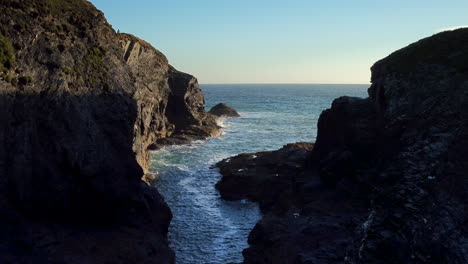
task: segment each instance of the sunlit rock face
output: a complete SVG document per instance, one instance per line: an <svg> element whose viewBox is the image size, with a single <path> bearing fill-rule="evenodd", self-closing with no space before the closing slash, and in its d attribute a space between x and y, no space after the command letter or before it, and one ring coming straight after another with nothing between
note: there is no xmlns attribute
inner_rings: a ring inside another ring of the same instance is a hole
<svg viewBox="0 0 468 264"><path fill-rule="evenodd" d="M168 246L166 235L171 213L163 199L154 188L148 187L141 179L149 167L150 159L148 148L160 139L178 135L181 131L192 130L193 137L206 138L218 131L214 118L205 113L203 96L194 77L177 71L170 66L165 56L146 42L128 34L117 34L107 22L101 12L85 0L57 1L34 0L28 1L7 0L0 2L0 49L7 57L1 59L0 90L0 120L3 124L0 129L0 211L2 215L0 231L0 263L174 263L174 255ZM173 98L184 97L186 103L173 105Z"/></svg>

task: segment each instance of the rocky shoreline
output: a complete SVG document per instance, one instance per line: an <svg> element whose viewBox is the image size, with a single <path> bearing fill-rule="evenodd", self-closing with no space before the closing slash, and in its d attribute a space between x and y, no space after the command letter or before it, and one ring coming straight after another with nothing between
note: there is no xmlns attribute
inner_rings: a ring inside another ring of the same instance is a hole
<svg viewBox="0 0 468 264"><path fill-rule="evenodd" d="M262 211L271 211L271 206L276 205L277 197L286 196L291 196L296 192L295 187L302 176L303 166L305 164L307 155L314 148L312 143L301 142L301 143L288 144L279 150L268 152L246 153L220 161L214 166L219 168L223 178L216 184L216 188L220 191L221 198L227 200L240 200L247 199L259 203ZM293 207L292 199L287 206Z"/></svg>
<svg viewBox="0 0 468 264"><path fill-rule="evenodd" d="M263 216L251 232L248 239L250 247L243 252L245 263L337 263L344 258L346 251L346 245L351 244L351 237L358 224L365 219L366 207L366 201L360 197L355 197L342 193L337 193L332 189L324 188L313 167L309 166L308 159L313 150L314 144L310 143L293 143L275 151L243 154L223 160L216 164L223 176L216 186L223 199L230 200L248 199L259 203Z"/></svg>
<svg viewBox="0 0 468 264"><path fill-rule="evenodd" d="M342 97L335 100L330 108L321 114L318 125L318 136L312 150L293 145L276 151L244 154L221 161L217 164L223 177L216 186L223 198L228 200L249 199L259 203L264 216L251 232L248 240L250 247L243 251L245 264L326 263L364 264L429 263L468 263L468 216L465 209L468 199L468 163L466 157L468 133L466 105L467 106L468 69L465 62L468 57L468 28L440 33L395 52L372 67L372 82L367 99Z"/></svg>
<svg viewBox="0 0 468 264"><path fill-rule="evenodd" d="M175 263L175 257L166 237L172 216L170 209L156 189L149 186L150 150L173 144L180 144L220 134L215 117L205 111L204 98L195 77L174 69L163 54L146 42L134 36L115 32L102 13L86 0L60 1L33 0L23 1L8 0L0 2L0 122L0 263ZM288 145L277 151L246 154L224 160L217 164L224 178L215 186L227 200L249 199L259 203L264 216L249 235L250 247L243 252L246 264L299 264L312 263L381 264L468 263L468 216L465 209L467 203L468 139L468 28L435 34L396 52L372 66L372 81L368 98L339 97L319 118L317 143L299 143Z"/></svg>

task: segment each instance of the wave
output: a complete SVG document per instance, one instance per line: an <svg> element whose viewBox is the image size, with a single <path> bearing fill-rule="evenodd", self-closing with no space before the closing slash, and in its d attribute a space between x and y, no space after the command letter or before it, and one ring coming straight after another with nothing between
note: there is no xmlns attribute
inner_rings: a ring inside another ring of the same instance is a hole
<svg viewBox="0 0 468 264"><path fill-rule="evenodd" d="M215 200L208 194L203 193L196 185L196 178L192 176L182 179L177 183L184 188L188 192L192 194L194 198L192 201L194 202L196 206L200 208L211 216L213 221L218 222L218 220L222 218L221 212L219 208L212 205L215 204Z"/></svg>
<svg viewBox="0 0 468 264"><path fill-rule="evenodd" d="M217 125L221 127L221 128L225 128L226 127L226 123L225 125L226 118L224 117L220 117L216 119L216 121Z"/></svg>
<svg viewBox="0 0 468 264"><path fill-rule="evenodd" d="M270 112L239 112L240 117L239 117L240 119L265 118L274 118L282 115L282 113Z"/></svg>

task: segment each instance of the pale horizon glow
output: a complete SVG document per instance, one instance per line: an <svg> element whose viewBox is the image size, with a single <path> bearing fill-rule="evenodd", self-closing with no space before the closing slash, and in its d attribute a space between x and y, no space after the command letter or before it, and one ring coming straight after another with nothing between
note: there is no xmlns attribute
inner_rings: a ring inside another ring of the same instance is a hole
<svg viewBox="0 0 468 264"><path fill-rule="evenodd" d="M104 14L115 30L132 34L147 41L166 55L170 63L178 70L192 74L203 84L270 84L274 83L293 84L370 84L370 68L374 63L395 51L423 38L428 37L443 30L450 30L468 25L468 0L451 0L449 6L446 2L435 0L405 0L383 1L359 0L354 1L338 0L321 1L307 0L244 0L230 1L208 0L179 0L175 1L147 0L134 1L118 0L91 0Z"/></svg>

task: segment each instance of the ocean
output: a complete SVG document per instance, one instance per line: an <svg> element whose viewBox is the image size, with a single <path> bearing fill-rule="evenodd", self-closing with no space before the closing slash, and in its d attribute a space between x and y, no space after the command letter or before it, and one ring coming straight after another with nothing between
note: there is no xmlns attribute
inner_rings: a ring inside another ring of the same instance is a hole
<svg viewBox="0 0 468 264"><path fill-rule="evenodd" d="M246 85L234 84L230 85L201 85L205 98L207 110L218 103L226 103L238 111L242 117L222 120L223 136L203 141L196 141L189 145L167 147L152 153L152 170L158 172L158 177L154 184L165 198L172 210L174 216L169 231L170 246L176 251L176 260L178 264L216 264L241 263L243 259L241 253L244 248L248 247L247 236L261 216L257 205L248 201L230 202L221 200L214 186L221 177L217 169L209 169L213 164L223 159L240 153L273 150L277 149L288 143L303 141L314 142L316 137L317 123L321 112L329 107L335 98L342 96L366 97L368 85L332 85L304 84Z"/></svg>

